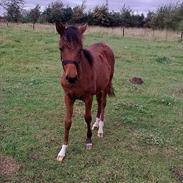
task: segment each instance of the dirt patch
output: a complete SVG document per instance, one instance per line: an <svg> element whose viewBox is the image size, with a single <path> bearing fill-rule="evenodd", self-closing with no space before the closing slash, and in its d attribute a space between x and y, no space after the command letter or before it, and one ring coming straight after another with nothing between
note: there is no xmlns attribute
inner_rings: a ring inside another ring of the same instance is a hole
<svg viewBox="0 0 183 183"><path fill-rule="evenodd" d="M136 77L134 77L130 79L130 81L131 83L140 85L144 83L145 82L141 79L143 78Z"/></svg>
<svg viewBox="0 0 183 183"><path fill-rule="evenodd" d="M183 169L179 167L175 167L175 166L171 168L171 172L173 177L177 179L175 180L177 180L181 183L183 183Z"/></svg>
<svg viewBox="0 0 183 183"><path fill-rule="evenodd" d="M18 165L16 161L11 157L0 155L0 175L6 176L10 176L14 174L20 169L20 165Z"/></svg>

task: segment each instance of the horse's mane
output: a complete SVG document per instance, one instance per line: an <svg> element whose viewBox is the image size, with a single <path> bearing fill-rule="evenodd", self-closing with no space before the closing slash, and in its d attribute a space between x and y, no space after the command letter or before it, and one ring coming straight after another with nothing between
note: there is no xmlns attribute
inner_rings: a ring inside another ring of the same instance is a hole
<svg viewBox="0 0 183 183"><path fill-rule="evenodd" d="M91 54L87 49L83 49L84 56L85 56L89 64L92 65L93 61L93 58Z"/></svg>
<svg viewBox="0 0 183 183"><path fill-rule="evenodd" d="M71 46L74 46L80 44L78 45L82 45L82 41L81 34L79 32L77 27L73 26L70 26L66 28L64 32L64 40L68 42ZM92 65L93 61L93 58L91 54L87 49L83 49L83 52L85 57L90 65Z"/></svg>

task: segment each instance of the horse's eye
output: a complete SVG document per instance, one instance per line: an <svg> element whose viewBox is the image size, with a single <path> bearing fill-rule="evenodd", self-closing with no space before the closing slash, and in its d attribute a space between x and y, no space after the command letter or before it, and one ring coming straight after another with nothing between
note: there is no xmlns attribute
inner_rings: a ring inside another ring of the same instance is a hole
<svg viewBox="0 0 183 183"><path fill-rule="evenodd" d="M60 51L63 51L63 48L59 48Z"/></svg>

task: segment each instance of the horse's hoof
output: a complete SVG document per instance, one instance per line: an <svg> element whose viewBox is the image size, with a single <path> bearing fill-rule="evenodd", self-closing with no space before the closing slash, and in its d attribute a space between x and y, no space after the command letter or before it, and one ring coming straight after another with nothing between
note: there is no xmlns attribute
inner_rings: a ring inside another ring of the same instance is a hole
<svg viewBox="0 0 183 183"><path fill-rule="evenodd" d="M57 158L57 162L58 161L62 162L64 160L65 156L59 156L58 154Z"/></svg>
<svg viewBox="0 0 183 183"><path fill-rule="evenodd" d="M100 138L103 138L103 133L98 133L98 137Z"/></svg>
<svg viewBox="0 0 183 183"><path fill-rule="evenodd" d="M91 150L92 148L92 143L88 143L85 145L87 150Z"/></svg>

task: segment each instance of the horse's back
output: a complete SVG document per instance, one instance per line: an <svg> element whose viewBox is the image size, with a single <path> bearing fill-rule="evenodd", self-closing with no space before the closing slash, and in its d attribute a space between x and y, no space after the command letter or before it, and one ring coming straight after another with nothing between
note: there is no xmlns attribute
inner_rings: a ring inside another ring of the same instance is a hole
<svg viewBox="0 0 183 183"><path fill-rule="evenodd" d="M88 49L93 57L93 66L95 70L96 84L97 86L95 87L99 89L97 90L102 90L108 86L111 82L113 76L115 59L114 60L114 55L112 49L107 45L103 43L98 43L91 45Z"/></svg>
<svg viewBox="0 0 183 183"><path fill-rule="evenodd" d="M109 46L104 43L96 43L92 45L88 48L92 54L93 58L94 56L94 61L96 65L100 64L102 62L103 65L108 64L111 68L111 72L115 71L114 70L114 62L115 64L114 54L112 50Z"/></svg>

